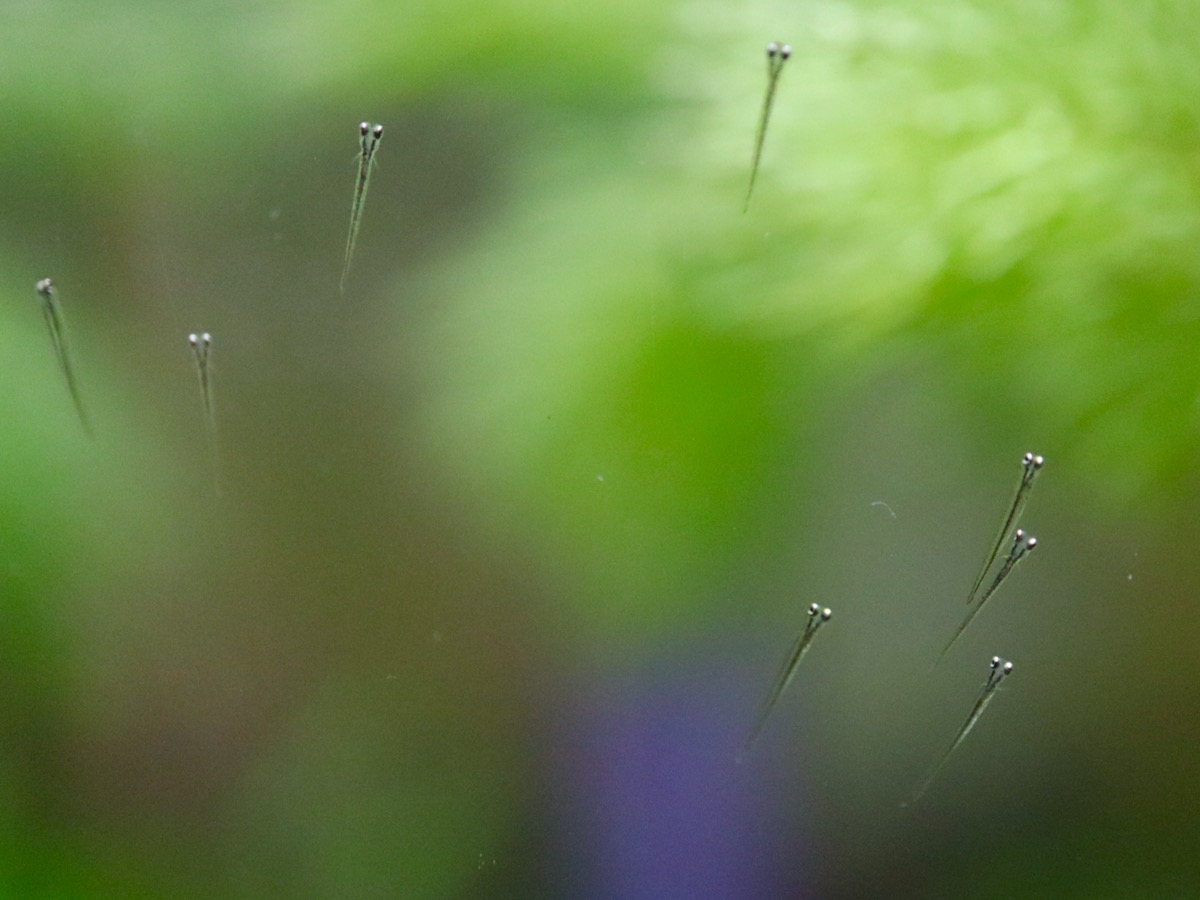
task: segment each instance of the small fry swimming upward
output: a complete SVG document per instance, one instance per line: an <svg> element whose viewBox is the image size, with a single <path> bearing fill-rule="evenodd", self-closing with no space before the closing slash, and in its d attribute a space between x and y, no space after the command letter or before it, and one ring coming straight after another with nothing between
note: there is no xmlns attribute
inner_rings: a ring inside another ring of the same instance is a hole
<svg viewBox="0 0 1200 900"><path fill-rule="evenodd" d="M790 45L772 42L766 47L768 78L768 83L756 135L749 184L745 200L743 212L748 210L761 158L768 123L778 82L784 65L791 55L792 51Z"/></svg>
<svg viewBox="0 0 1200 900"><path fill-rule="evenodd" d="M36 289L42 299L42 310L51 338L57 361L84 429L89 435L93 434L90 422L77 383L67 339L65 322L55 286L50 278L45 278L37 282Z"/></svg>
<svg viewBox="0 0 1200 900"><path fill-rule="evenodd" d="M361 222L370 176L375 160L375 155L383 133L383 127L380 123L373 126L367 122L361 122L360 127L360 151L358 171L353 199L350 224L345 251L344 265L340 283L340 290L344 293L345 282L349 271Z"/></svg>
<svg viewBox="0 0 1200 900"><path fill-rule="evenodd" d="M752 749L773 709L793 677L820 627L832 617L832 610L827 607L822 609L818 604L814 603L809 606L808 620L801 634L797 637L782 666L771 689L761 707L754 726L738 757L739 761Z"/></svg>

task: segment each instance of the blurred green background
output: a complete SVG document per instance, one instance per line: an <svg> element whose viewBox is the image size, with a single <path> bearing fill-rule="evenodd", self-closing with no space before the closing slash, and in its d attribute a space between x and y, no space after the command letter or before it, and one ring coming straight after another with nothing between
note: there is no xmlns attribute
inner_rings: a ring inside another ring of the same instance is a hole
<svg viewBox="0 0 1200 900"><path fill-rule="evenodd" d="M1 10L0 154L0 895L15 897L1179 897L1200 895L1200 705L1195 688L1200 477L1200 7L1182 0L830 2L294 2L7 3ZM1048 457L1023 523L1042 544L936 668L1028 449ZM757 707L812 601L835 610L750 758L734 762ZM49 275L58 285L96 438L83 434L53 359L33 283ZM903 804L962 722L997 652L1016 664L1001 694L916 808ZM361 119L386 124L346 293L338 293ZM770 40L790 41L751 209L741 213ZM213 333L221 492L217 494L187 333Z"/></svg>

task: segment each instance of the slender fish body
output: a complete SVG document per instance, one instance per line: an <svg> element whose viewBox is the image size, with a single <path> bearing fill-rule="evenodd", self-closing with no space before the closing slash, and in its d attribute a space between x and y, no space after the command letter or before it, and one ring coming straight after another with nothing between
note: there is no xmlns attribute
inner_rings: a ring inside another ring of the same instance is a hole
<svg viewBox="0 0 1200 900"><path fill-rule="evenodd" d="M988 601L997 591L1020 561L1038 546L1037 538L1027 536L1021 528L1012 533L1012 543L1007 557L997 571L988 587L980 594L988 573L992 568L1004 543L1017 523L1030 497L1034 481L1046 462L1043 456L1028 452L1022 457L1022 473L1012 500L995 539L992 543L968 595L967 602L969 606L974 605L942 651L934 665L942 659Z"/></svg>
<svg viewBox="0 0 1200 900"><path fill-rule="evenodd" d="M739 756L739 760L752 749L772 711L786 688L793 678L800 663L808 651L815 636L820 627L832 617L832 610L828 608L823 609L814 603L809 608L809 617L804 629L790 649L770 691L761 707L753 729L747 739Z"/></svg>
<svg viewBox="0 0 1200 900"><path fill-rule="evenodd" d="M79 389L73 365L67 337L65 321L57 295L57 290L50 278L44 278L37 282L35 287L42 300L43 317L47 325L58 364L79 417L84 429L89 435L94 434Z"/></svg>
<svg viewBox="0 0 1200 900"><path fill-rule="evenodd" d="M991 661L991 669L986 682L967 717L953 741L935 766L913 794L912 803L918 802L954 752L961 744L980 719L985 709L995 695L1001 683L1013 670L1013 664L995 655Z"/></svg>
<svg viewBox="0 0 1200 900"><path fill-rule="evenodd" d="M1012 502L968 596L967 600L968 606L972 603L981 586L988 571L995 561L1010 531L1016 524L1029 498L1035 478L1042 468L1045 461L1043 456L1027 452L1022 459L1022 474Z"/></svg>
<svg viewBox="0 0 1200 900"><path fill-rule="evenodd" d="M217 493L220 494L219 467L219 447L211 361L212 336L209 332L189 334L188 341L195 361L205 420L205 429L212 461Z"/></svg>
<svg viewBox="0 0 1200 900"><path fill-rule="evenodd" d="M1013 536L1012 545L1008 555L996 574L991 584L983 594L977 605L972 608L944 648L938 660L942 659L988 601L997 591L1020 561L1031 553L1038 545L1038 539L1025 533L1022 529L1017 529Z"/></svg>
<svg viewBox="0 0 1200 900"><path fill-rule="evenodd" d="M791 46L773 41L766 47L768 83L756 133L749 184L744 204L743 213L748 210L759 167L769 119L779 79L784 65L793 52Z"/></svg>
<svg viewBox="0 0 1200 900"><path fill-rule="evenodd" d="M367 122L362 122L359 127L360 131L360 150L358 170L353 198L350 225L345 250L343 270L340 283L340 290L344 292L345 284L350 268L359 231L371 173L375 159L375 155L383 133L383 126L379 124L372 125Z"/></svg>

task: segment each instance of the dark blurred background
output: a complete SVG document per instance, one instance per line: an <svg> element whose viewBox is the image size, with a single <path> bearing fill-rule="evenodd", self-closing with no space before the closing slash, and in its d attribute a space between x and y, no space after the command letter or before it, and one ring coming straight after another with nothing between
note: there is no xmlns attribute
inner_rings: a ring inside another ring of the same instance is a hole
<svg viewBox="0 0 1200 900"><path fill-rule="evenodd" d="M291 2L8 2L0 11L0 840L2 897L1128 898L1200 896L1200 704L1195 687L1200 533L1200 7L1182 0L831 2ZM1040 543L935 669L1030 449L1048 458L1022 522ZM750 755L736 755L811 602L834 610ZM47 275L56 282L95 439L83 433L55 361L33 284ZM338 292L363 118L386 126L345 293ZM995 653L1014 660L1015 672L917 806L907 802L970 711ZM742 210L770 40L790 41L751 208ZM211 331L219 447L215 473L187 333Z"/></svg>

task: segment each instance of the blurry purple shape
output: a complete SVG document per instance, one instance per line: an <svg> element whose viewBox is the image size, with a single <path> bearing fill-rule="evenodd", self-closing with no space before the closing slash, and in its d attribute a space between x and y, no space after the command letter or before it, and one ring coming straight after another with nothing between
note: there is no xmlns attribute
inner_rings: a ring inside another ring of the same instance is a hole
<svg viewBox="0 0 1200 900"><path fill-rule="evenodd" d="M787 896L785 886L795 878L794 866L807 862L806 844L796 832L795 808L784 817L776 806L802 776L798 765L780 784L764 785L759 767L735 761L754 707L747 704L746 686L713 671L712 656L698 652L685 662L694 668L687 674L655 667L631 676L619 676L576 695L561 737L558 777L569 800L558 834L565 841L570 895L620 900L639 898L703 900L755 900Z"/></svg>

